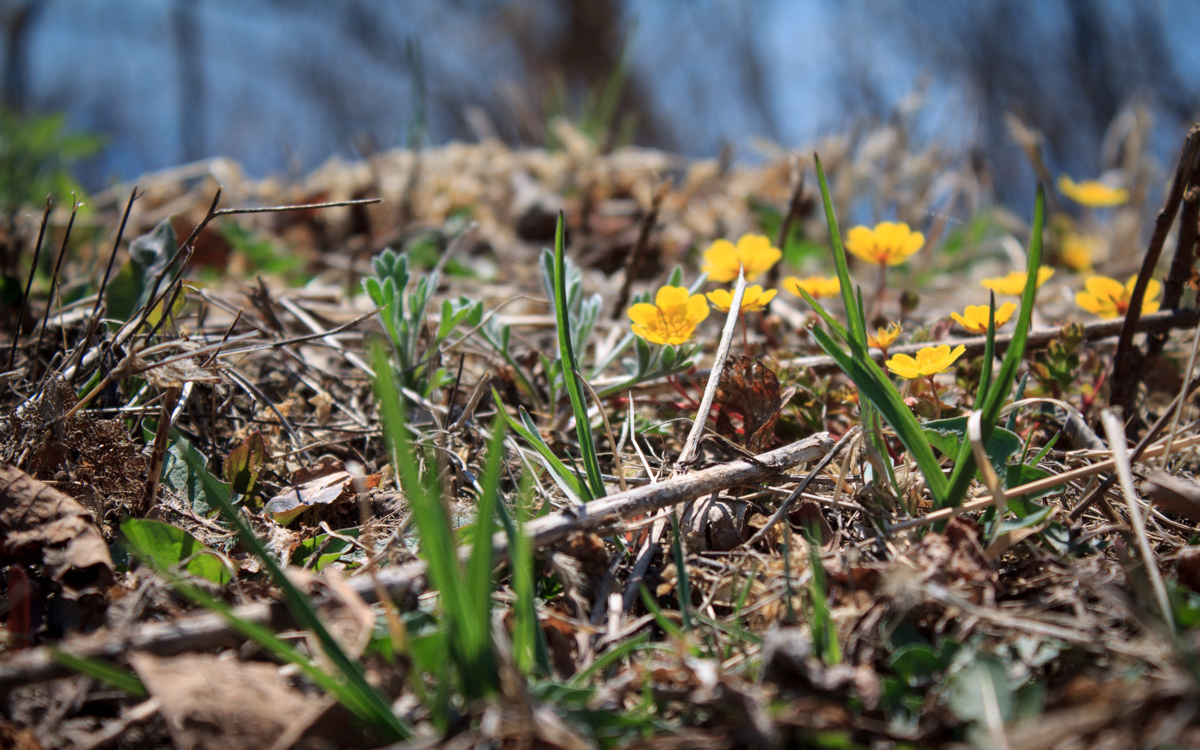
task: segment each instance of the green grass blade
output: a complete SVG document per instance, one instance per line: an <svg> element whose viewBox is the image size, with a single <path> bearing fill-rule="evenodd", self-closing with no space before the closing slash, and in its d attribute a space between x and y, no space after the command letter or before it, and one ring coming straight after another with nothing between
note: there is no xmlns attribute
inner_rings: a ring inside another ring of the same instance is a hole
<svg viewBox="0 0 1200 750"><path fill-rule="evenodd" d="M235 529L242 544L260 560L281 592L288 609L301 628L309 630L314 634L330 661L347 682L367 703L377 729L397 738L409 736L410 731L391 710L388 700L367 682L361 666L347 655L322 622L314 606L286 575L281 567L269 553L266 547L232 505L229 499L218 493L210 499L218 504L224 517ZM376 366L387 363L386 355L378 348ZM383 371L390 373L390 366Z"/></svg>
<svg viewBox="0 0 1200 750"><path fill-rule="evenodd" d="M1044 219L1044 186L1038 185L1029 248L1027 255L1027 279L1021 302L1017 323L1001 366L982 406L982 438L985 444L998 420L1000 412L1012 388L1022 362L1031 324L1037 290L1037 278L1043 252L1042 234ZM966 493L974 476L976 467L969 446L969 441L964 441L949 482L949 491L942 506L959 504Z"/></svg>
<svg viewBox="0 0 1200 750"><path fill-rule="evenodd" d="M670 518L673 534L672 545L673 555L677 573L679 606L682 617L683 631L690 631L692 627L689 611L691 602L690 587L686 565L686 560L683 550L678 517L673 509Z"/></svg>
<svg viewBox="0 0 1200 750"><path fill-rule="evenodd" d="M54 661L71 670L85 675L142 699L150 696L142 682L132 670L124 668L102 659L79 656L55 647L51 647L50 653Z"/></svg>
<svg viewBox="0 0 1200 750"><path fill-rule="evenodd" d="M513 636L514 659L519 671L526 676L530 674L537 659L538 627L533 576L533 559L532 542L524 532L529 513L529 503L532 493L532 477L526 472L521 478L517 494L516 526L509 534L509 542L513 589L516 596L515 610L516 620ZM537 664L550 675L548 659L544 664Z"/></svg>
<svg viewBox="0 0 1200 750"><path fill-rule="evenodd" d="M296 665L314 684L336 699L350 711L365 722L374 726L386 735L399 734L410 738L414 731L407 723L387 710L387 716L380 714L378 703L363 693L363 687L348 679L340 680L320 669L290 644L284 641L264 625L239 617L230 605L212 596L166 568L159 567L152 559L139 557L142 562L155 569L180 595L194 603L218 614L241 636L256 643L266 652L282 661ZM367 689L374 691L364 680Z"/></svg>
<svg viewBox="0 0 1200 750"><path fill-rule="evenodd" d="M918 421L891 383L874 362L868 358L858 359L839 347L829 333L818 327L814 327L811 332L821 348L836 361L839 367L857 386L861 396L866 397L894 430L925 476L927 484L936 501L945 497L948 489L948 483Z"/></svg>
<svg viewBox="0 0 1200 750"><path fill-rule="evenodd" d="M987 331L983 364L974 407L978 410L986 400L987 395L990 390L995 351L995 315L996 307L995 292L989 289L989 323Z"/></svg>
<svg viewBox="0 0 1200 750"><path fill-rule="evenodd" d="M564 217L560 210L556 229L554 252L555 309L560 358L563 364L564 383L571 402L575 418L577 437L592 498L604 497L606 493L588 417L586 399L577 378L581 377L572 344L566 284Z"/></svg>
<svg viewBox="0 0 1200 750"><path fill-rule="evenodd" d="M492 394L497 407L497 413L503 417L509 428L519 435L536 450L556 476L556 478L583 502L593 499L589 489L552 451L537 431L514 419L506 411L498 393L493 387ZM523 422L528 418L522 407L518 409Z"/></svg>
<svg viewBox="0 0 1200 750"><path fill-rule="evenodd" d="M851 343L850 333L840 322L823 308L806 290L798 287L798 291L809 304L820 316L833 333L847 343Z"/></svg>
<svg viewBox="0 0 1200 750"><path fill-rule="evenodd" d="M429 577L440 595L447 621L451 644L466 694L473 698L492 692L495 685L495 672L486 668L490 655L490 624L482 630L477 619L472 616L471 594L465 573L457 557L455 539L437 491L422 481L405 429L403 406L390 364L382 348L375 345L372 350L372 365L376 373L375 386L380 411L396 468L422 538L421 553L428 565Z"/></svg>
<svg viewBox="0 0 1200 750"><path fill-rule="evenodd" d="M477 518L471 555L468 563L467 578L470 610L468 614L474 621L473 634L484 637L483 642L473 643L475 664L474 669L486 673L477 675L476 680L487 680L495 670L490 645L493 548L493 531L499 492L499 479L503 468L505 424L498 415L493 421L486 468L481 485L482 492L477 506Z"/></svg>
<svg viewBox="0 0 1200 750"><path fill-rule="evenodd" d="M865 321L855 301L854 288L849 274L847 261L824 170L818 156L814 153L815 167L817 174L835 263L841 286L841 291L849 325L850 339L865 350L867 346L867 341Z"/></svg>
<svg viewBox="0 0 1200 750"><path fill-rule="evenodd" d="M666 617L662 610L658 605L648 588L643 583L640 588L640 594L644 605L653 617L659 626L669 635L678 639L683 639L685 636L683 631L676 624Z"/></svg>
<svg viewBox="0 0 1200 750"><path fill-rule="evenodd" d="M649 641L650 635L648 631L642 633L612 648L599 657L590 665L576 674L569 680L568 685L575 687L583 686L594 676L621 659L639 649Z"/></svg>

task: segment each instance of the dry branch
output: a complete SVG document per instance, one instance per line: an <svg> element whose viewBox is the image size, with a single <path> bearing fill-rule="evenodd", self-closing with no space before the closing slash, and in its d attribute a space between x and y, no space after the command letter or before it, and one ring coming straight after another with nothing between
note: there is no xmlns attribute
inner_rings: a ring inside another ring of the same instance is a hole
<svg viewBox="0 0 1200 750"><path fill-rule="evenodd" d="M1177 329L1194 328L1200 320L1200 310L1166 310L1141 317L1137 326L1138 332L1153 333ZM1083 327L1083 340L1090 342L1118 336L1121 332L1125 319L1092 322ZM781 367L792 368L804 368L828 372L838 368L832 358L822 355L797 358L781 361ZM1057 338L1062 328L1053 328L1029 333L1025 351L1044 348ZM937 342L965 346L967 356L983 354L986 344L986 336ZM892 347L887 351L889 355L900 353L911 355L931 343L925 342ZM996 335L995 348L997 356L1003 355L1012 339L1012 334ZM872 356L879 361L883 360L883 352L873 351Z"/></svg>
<svg viewBox="0 0 1200 750"><path fill-rule="evenodd" d="M823 457L834 445L827 433L820 433L757 457L754 462L739 460L630 490L533 521L526 526L536 549L553 544L573 533L594 530L610 522L687 501L722 489L764 481L790 468ZM239 639L221 614L206 613L162 623L153 623L118 631L103 631L62 644L73 654L112 660L134 650L166 655L236 644ZM376 580L393 600L401 601L423 589L425 563L415 562L392 568L384 568L372 576L349 578L348 585L367 602L378 601ZM19 686L72 674L54 660L48 648L42 647L14 655L0 664L0 696ZM246 604L233 610L237 617L279 629L295 625L282 602ZM507 539L498 534L495 542L497 559L507 560Z"/></svg>

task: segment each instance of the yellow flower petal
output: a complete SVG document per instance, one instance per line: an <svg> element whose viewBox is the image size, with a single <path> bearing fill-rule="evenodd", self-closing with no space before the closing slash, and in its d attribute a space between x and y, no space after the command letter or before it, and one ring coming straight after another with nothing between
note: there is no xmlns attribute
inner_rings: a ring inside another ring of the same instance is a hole
<svg viewBox="0 0 1200 750"><path fill-rule="evenodd" d="M982 286L1003 295L1018 296L1023 294L1027 277L1027 271L1014 271L1006 276L985 279L980 282ZM1037 279L1037 285L1039 289L1046 281L1054 275L1056 269L1042 265L1038 270Z"/></svg>
<svg viewBox="0 0 1200 750"><path fill-rule="evenodd" d="M1119 300L1125 294L1126 288L1116 280L1107 277L1099 276L1095 276L1088 279L1085 283L1085 287L1089 293L1098 298L1108 298L1114 301Z"/></svg>
<svg viewBox="0 0 1200 750"><path fill-rule="evenodd" d="M655 298L655 304L658 308L663 309L684 305L688 302L689 294L687 288L681 287L664 286L659 289Z"/></svg>
<svg viewBox="0 0 1200 750"><path fill-rule="evenodd" d="M1110 207L1125 203L1129 198L1129 193L1126 189L1113 187L1101 182L1093 180L1086 180L1079 183L1074 182L1070 177L1064 174L1059 176L1058 183L1059 191L1066 197L1075 202L1088 207Z"/></svg>
<svg viewBox="0 0 1200 750"><path fill-rule="evenodd" d="M728 312L732 304L733 295L730 291L723 289L719 289L710 292L706 295L709 300L719 311Z"/></svg>
<svg viewBox="0 0 1200 750"><path fill-rule="evenodd" d="M815 299L837 295L841 293L840 281L837 277L827 278L815 276L802 279L792 276L784 279L783 285L786 290L797 296L802 296L798 290L802 289Z"/></svg>
<svg viewBox="0 0 1200 750"><path fill-rule="evenodd" d="M908 355L902 354L895 354L886 363L889 369L901 377L907 379L913 379L922 376L917 361Z"/></svg>
<svg viewBox="0 0 1200 750"><path fill-rule="evenodd" d="M707 317L709 308L703 294L689 295L686 287L662 287L657 293L655 305L640 303L631 307L627 313L633 322L631 329L634 334L655 344L676 345L684 343L691 338L697 325Z"/></svg>
<svg viewBox="0 0 1200 750"><path fill-rule="evenodd" d="M640 303L634 305L629 309L628 314L635 324L644 327L649 325L658 315L658 309L655 305L646 303Z"/></svg>
<svg viewBox="0 0 1200 750"><path fill-rule="evenodd" d="M986 305L966 306L963 316L952 312L951 317L968 331L979 334L986 334L988 326L990 313L990 307ZM995 315L995 322L996 328L1003 326L1011 317L1017 306L1011 302L1006 302L997 309Z"/></svg>
<svg viewBox="0 0 1200 750"><path fill-rule="evenodd" d="M1075 300L1078 306L1086 311L1105 319L1115 318L1117 314L1115 306L1109 305L1105 305L1103 301L1088 292L1081 291L1076 293Z"/></svg>
<svg viewBox="0 0 1200 750"><path fill-rule="evenodd" d="M693 329L708 316L710 311L703 295L697 294L691 296L688 300L686 306L686 321L690 326ZM690 338L690 331L687 337Z"/></svg>
<svg viewBox="0 0 1200 750"><path fill-rule="evenodd" d="M868 345L885 351L894 343L901 333L901 327L899 323L891 323L885 328L879 327L875 336L868 335Z"/></svg>
<svg viewBox="0 0 1200 750"><path fill-rule="evenodd" d="M845 248L857 257L874 264L898 265L924 246L925 238L921 232L912 232L907 223L881 222L872 230L864 226L853 227L848 233Z"/></svg>

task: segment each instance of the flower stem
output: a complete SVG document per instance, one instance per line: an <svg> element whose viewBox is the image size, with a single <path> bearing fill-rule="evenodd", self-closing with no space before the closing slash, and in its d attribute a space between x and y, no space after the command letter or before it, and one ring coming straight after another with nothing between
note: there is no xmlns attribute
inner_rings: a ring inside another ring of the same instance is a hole
<svg viewBox="0 0 1200 750"><path fill-rule="evenodd" d="M883 304L886 289L887 267L887 262L880 262L879 267L878 283L872 310L872 318L878 318L882 313Z"/></svg>
<svg viewBox="0 0 1200 750"><path fill-rule="evenodd" d="M933 417L935 420L940 419L941 413L941 401L937 391L937 387L933 375L927 376L927 378L934 412Z"/></svg>

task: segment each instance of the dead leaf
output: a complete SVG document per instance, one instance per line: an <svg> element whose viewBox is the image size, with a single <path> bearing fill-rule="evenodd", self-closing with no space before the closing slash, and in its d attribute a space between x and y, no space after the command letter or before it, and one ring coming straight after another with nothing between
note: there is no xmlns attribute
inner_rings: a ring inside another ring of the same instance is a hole
<svg viewBox="0 0 1200 750"><path fill-rule="evenodd" d="M728 417L730 413L740 416L746 445L751 452L760 453L769 446L773 438L775 426L782 408L791 395L791 388L786 399L781 393L777 376L759 360L741 356L727 361L722 373L714 402L721 408L721 414L718 418L718 431L731 438L736 434Z"/></svg>
<svg viewBox="0 0 1200 750"><path fill-rule="evenodd" d="M339 570L328 566L319 576L299 568L289 567L286 572L294 584L313 599L321 601L320 612L323 621L334 638L348 654L355 658L360 656L368 643L374 627L375 618L373 610L345 581ZM309 635L309 646L313 653L324 655L318 639ZM333 663L326 663L327 668L334 669Z"/></svg>
<svg viewBox="0 0 1200 750"><path fill-rule="evenodd" d="M327 505L352 499L359 492L355 485L360 478L364 483L365 488L379 487L380 477L378 473L359 478L345 471L338 471L289 488L272 498L266 503L265 510L273 515L277 522L284 523L310 507L317 505Z"/></svg>
<svg viewBox="0 0 1200 750"><path fill-rule="evenodd" d="M1186 517L1191 520L1200 522L1200 487L1194 483L1159 470L1150 471L1146 480L1140 484L1138 489L1155 503L1166 510Z"/></svg>
<svg viewBox="0 0 1200 750"><path fill-rule="evenodd" d="M64 596L73 599L83 594L103 591L113 580L113 565L107 545L93 522L93 515L75 500L12 466L1 466L0 471L0 550L4 563L40 561L51 579L62 585Z"/></svg>
<svg viewBox="0 0 1200 750"><path fill-rule="evenodd" d="M190 654L166 658L136 651L128 659L153 698L157 700L175 747L184 750L259 750L270 747L285 732L295 733L298 723L307 728L329 704L312 698L287 684L274 665L220 658L206 654Z"/></svg>

